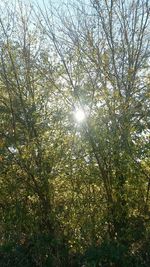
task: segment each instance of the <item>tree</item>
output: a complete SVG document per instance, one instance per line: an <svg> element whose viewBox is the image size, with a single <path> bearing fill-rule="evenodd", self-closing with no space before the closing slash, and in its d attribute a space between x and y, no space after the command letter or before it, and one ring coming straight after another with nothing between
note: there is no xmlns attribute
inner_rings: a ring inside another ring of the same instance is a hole
<svg viewBox="0 0 150 267"><path fill-rule="evenodd" d="M92 1L86 5L79 3L65 7L69 15L65 17L61 14L57 15L60 20L54 29L50 28L51 23L47 10L40 12L44 21L42 25L50 41L53 41L56 51L61 60L65 72L62 76L67 82L73 102L85 112L86 116L86 120L81 131L81 139L85 145L88 143L90 156L94 158L101 182L101 186L105 189L104 199L106 204L105 209L106 217L110 238L129 246L134 239L135 243L137 238L133 232L133 221L139 220L142 229L145 224L142 218L145 214L148 201L146 196L149 191L149 173L142 168L142 158L147 158L147 147L143 152L143 135L146 142L148 134L148 107L147 96L149 89L147 78L149 66L149 7L147 1L130 2L118 1ZM131 233L128 240L128 232Z"/></svg>
<svg viewBox="0 0 150 267"><path fill-rule="evenodd" d="M9 266L23 264L27 266L80 266L82 261L88 266L99 264L110 266L126 266L132 263L133 266L148 266L150 256L146 248L149 238L149 228L148 224L149 210L149 194L150 186L148 162L149 152L148 140L149 132L149 103L147 99L149 94L149 6L147 0L131 1L94 1L85 3L77 2L62 6L62 10L50 5L42 8L38 5L28 6L19 1L16 8L6 9L6 13L1 16L0 23L1 27L0 94L1 102L0 106L1 114L1 134L2 140L0 146L2 153L1 159L2 211L3 222L2 227L2 248L14 242L9 252L3 253L3 266ZM85 118L79 122L74 117L75 111L81 111ZM18 253L18 244L22 251ZM86 257L80 258L80 253ZM145 260L144 249L147 255Z"/></svg>

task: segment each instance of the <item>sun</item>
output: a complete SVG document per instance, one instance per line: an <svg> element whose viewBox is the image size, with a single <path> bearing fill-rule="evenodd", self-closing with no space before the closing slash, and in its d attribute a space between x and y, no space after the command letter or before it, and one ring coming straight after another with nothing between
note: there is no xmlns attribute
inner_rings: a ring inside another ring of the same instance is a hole
<svg viewBox="0 0 150 267"><path fill-rule="evenodd" d="M77 122L81 122L85 120L85 114L83 110L82 109L78 109L74 112L74 116Z"/></svg>

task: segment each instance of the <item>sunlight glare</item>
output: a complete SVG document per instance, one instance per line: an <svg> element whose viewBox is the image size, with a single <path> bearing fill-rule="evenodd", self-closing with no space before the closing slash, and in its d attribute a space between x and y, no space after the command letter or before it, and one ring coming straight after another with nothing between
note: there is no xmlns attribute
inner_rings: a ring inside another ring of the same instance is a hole
<svg viewBox="0 0 150 267"><path fill-rule="evenodd" d="M85 114L83 110L81 109L79 109L75 111L74 115L77 122L81 122L85 120Z"/></svg>

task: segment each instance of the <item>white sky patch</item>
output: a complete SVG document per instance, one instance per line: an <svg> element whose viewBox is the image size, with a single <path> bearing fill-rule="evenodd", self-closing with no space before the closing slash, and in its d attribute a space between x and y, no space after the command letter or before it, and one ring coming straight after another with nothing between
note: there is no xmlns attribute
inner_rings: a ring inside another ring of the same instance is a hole
<svg viewBox="0 0 150 267"><path fill-rule="evenodd" d="M81 109L76 109L74 112L74 116L76 121L79 122L79 123L84 121L85 119L85 114L83 110Z"/></svg>

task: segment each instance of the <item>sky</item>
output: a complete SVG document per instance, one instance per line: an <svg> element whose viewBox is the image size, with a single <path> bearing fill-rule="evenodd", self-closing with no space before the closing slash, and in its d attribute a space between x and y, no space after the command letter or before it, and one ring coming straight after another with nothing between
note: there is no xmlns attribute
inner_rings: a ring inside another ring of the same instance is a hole
<svg viewBox="0 0 150 267"><path fill-rule="evenodd" d="M61 5L61 3L66 2L63 0L51 0L52 4L56 4L57 3ZM36 0L39 4L40 5L42 6L43 4L43 0ZM45 4L49 4L50 1L48 0L44 0L44 2Z"/></svg>

